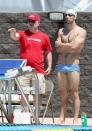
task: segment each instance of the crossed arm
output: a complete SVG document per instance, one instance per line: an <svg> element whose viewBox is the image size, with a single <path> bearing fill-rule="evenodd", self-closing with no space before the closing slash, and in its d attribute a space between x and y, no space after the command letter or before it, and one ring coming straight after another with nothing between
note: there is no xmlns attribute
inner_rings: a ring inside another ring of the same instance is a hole
<svg viewBox="0 0 92 131"><path fill-rule="evenodd" d="M79 52L83 47L86 37L87 34L85 30L84 29L80 31L79 31L77 35L73 38L71 42L67 43L62 43L62 36L61 32L58 33L58 37L56 43L55 41L55 46L58 53L66 53L64 52L68 53L72 53Z"/></svg>

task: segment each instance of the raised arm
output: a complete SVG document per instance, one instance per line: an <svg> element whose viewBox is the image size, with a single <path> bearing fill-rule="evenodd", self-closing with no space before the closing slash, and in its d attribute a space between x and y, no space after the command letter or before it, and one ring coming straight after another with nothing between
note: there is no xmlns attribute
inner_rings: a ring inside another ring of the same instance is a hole
<svg viewBox="0 0 92 131"><path fill-rule="evenodd" d="M58 32L57 40L55 41L55 45L57 53L61 52L61 47L62 43L61 39L62 35L62 30L61 28Z"/></svg>
<svg viewBox="0 0 92 131"><path fill-rule="evenodd" d="M62 36L62 29L60 29L58 33L57 40L55 42L55 47L61 46L62 44L61 38Z"/></svg>
<svg viewBox="0 0 92 131"><path fill-rule="evenodd" d="M15 28L11 28L7 30L9 31L7 32L11 32L10 33L11 40L12 39L16 41L19 40L20 36L19 33L17 33Z"/></svg>

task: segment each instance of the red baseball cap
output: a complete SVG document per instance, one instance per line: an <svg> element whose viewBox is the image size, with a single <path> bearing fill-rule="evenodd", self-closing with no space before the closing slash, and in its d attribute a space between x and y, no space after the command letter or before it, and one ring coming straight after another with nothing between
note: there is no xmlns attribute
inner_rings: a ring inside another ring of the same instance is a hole
<svg viewBox="0 0 92 131"><path fill-rule="evenodd" d="M27 19L31 21L32 20L36 21L40 21L40 17L37 13L33 13L29 15Z"/></svg>

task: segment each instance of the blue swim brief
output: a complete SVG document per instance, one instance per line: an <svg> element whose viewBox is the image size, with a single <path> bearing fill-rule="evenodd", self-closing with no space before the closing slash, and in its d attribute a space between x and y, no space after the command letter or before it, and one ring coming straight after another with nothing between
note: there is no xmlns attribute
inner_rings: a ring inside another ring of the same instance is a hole
<svg viewBox="0 0 92 131"><path fill-rule="evenodd" d="M75 71L80 72L80 68L78 64L58 64L56 67L56 71L62 72L66 73Z"/></svg>

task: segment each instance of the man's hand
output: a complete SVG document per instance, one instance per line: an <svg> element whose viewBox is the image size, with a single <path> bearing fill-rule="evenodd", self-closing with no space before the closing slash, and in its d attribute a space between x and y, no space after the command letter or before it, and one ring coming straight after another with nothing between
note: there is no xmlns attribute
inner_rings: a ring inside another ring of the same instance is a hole
<svg viewBox="0 0 92 131"><path fill-rule="evenodd" d="M11 39L16 40L14 41L19 40L20 35L18 34L20 33L17 33L15 28L11 28L7 30L9 31L7 32L10 32L10 35Z"/></svg>
<svg viewBox="0 0 92 131"><path fill-rule="evenodd" d="M9 31L8 32L12 33L16 33L16 29L15 28L11 28L7 30Z"/></svg>
<svg viewBox="0 0 92 131"><path fill-rule="evenodd" d="M57 39L55 42L55 46L56 48L61 46L61 44Z"/></svg>
<svg viewBox="0 0 92 131"><path fill-rule="evenodd" d="M48 67L45 71L45 75L49 75L51 71L51 68Z"/></svg>

